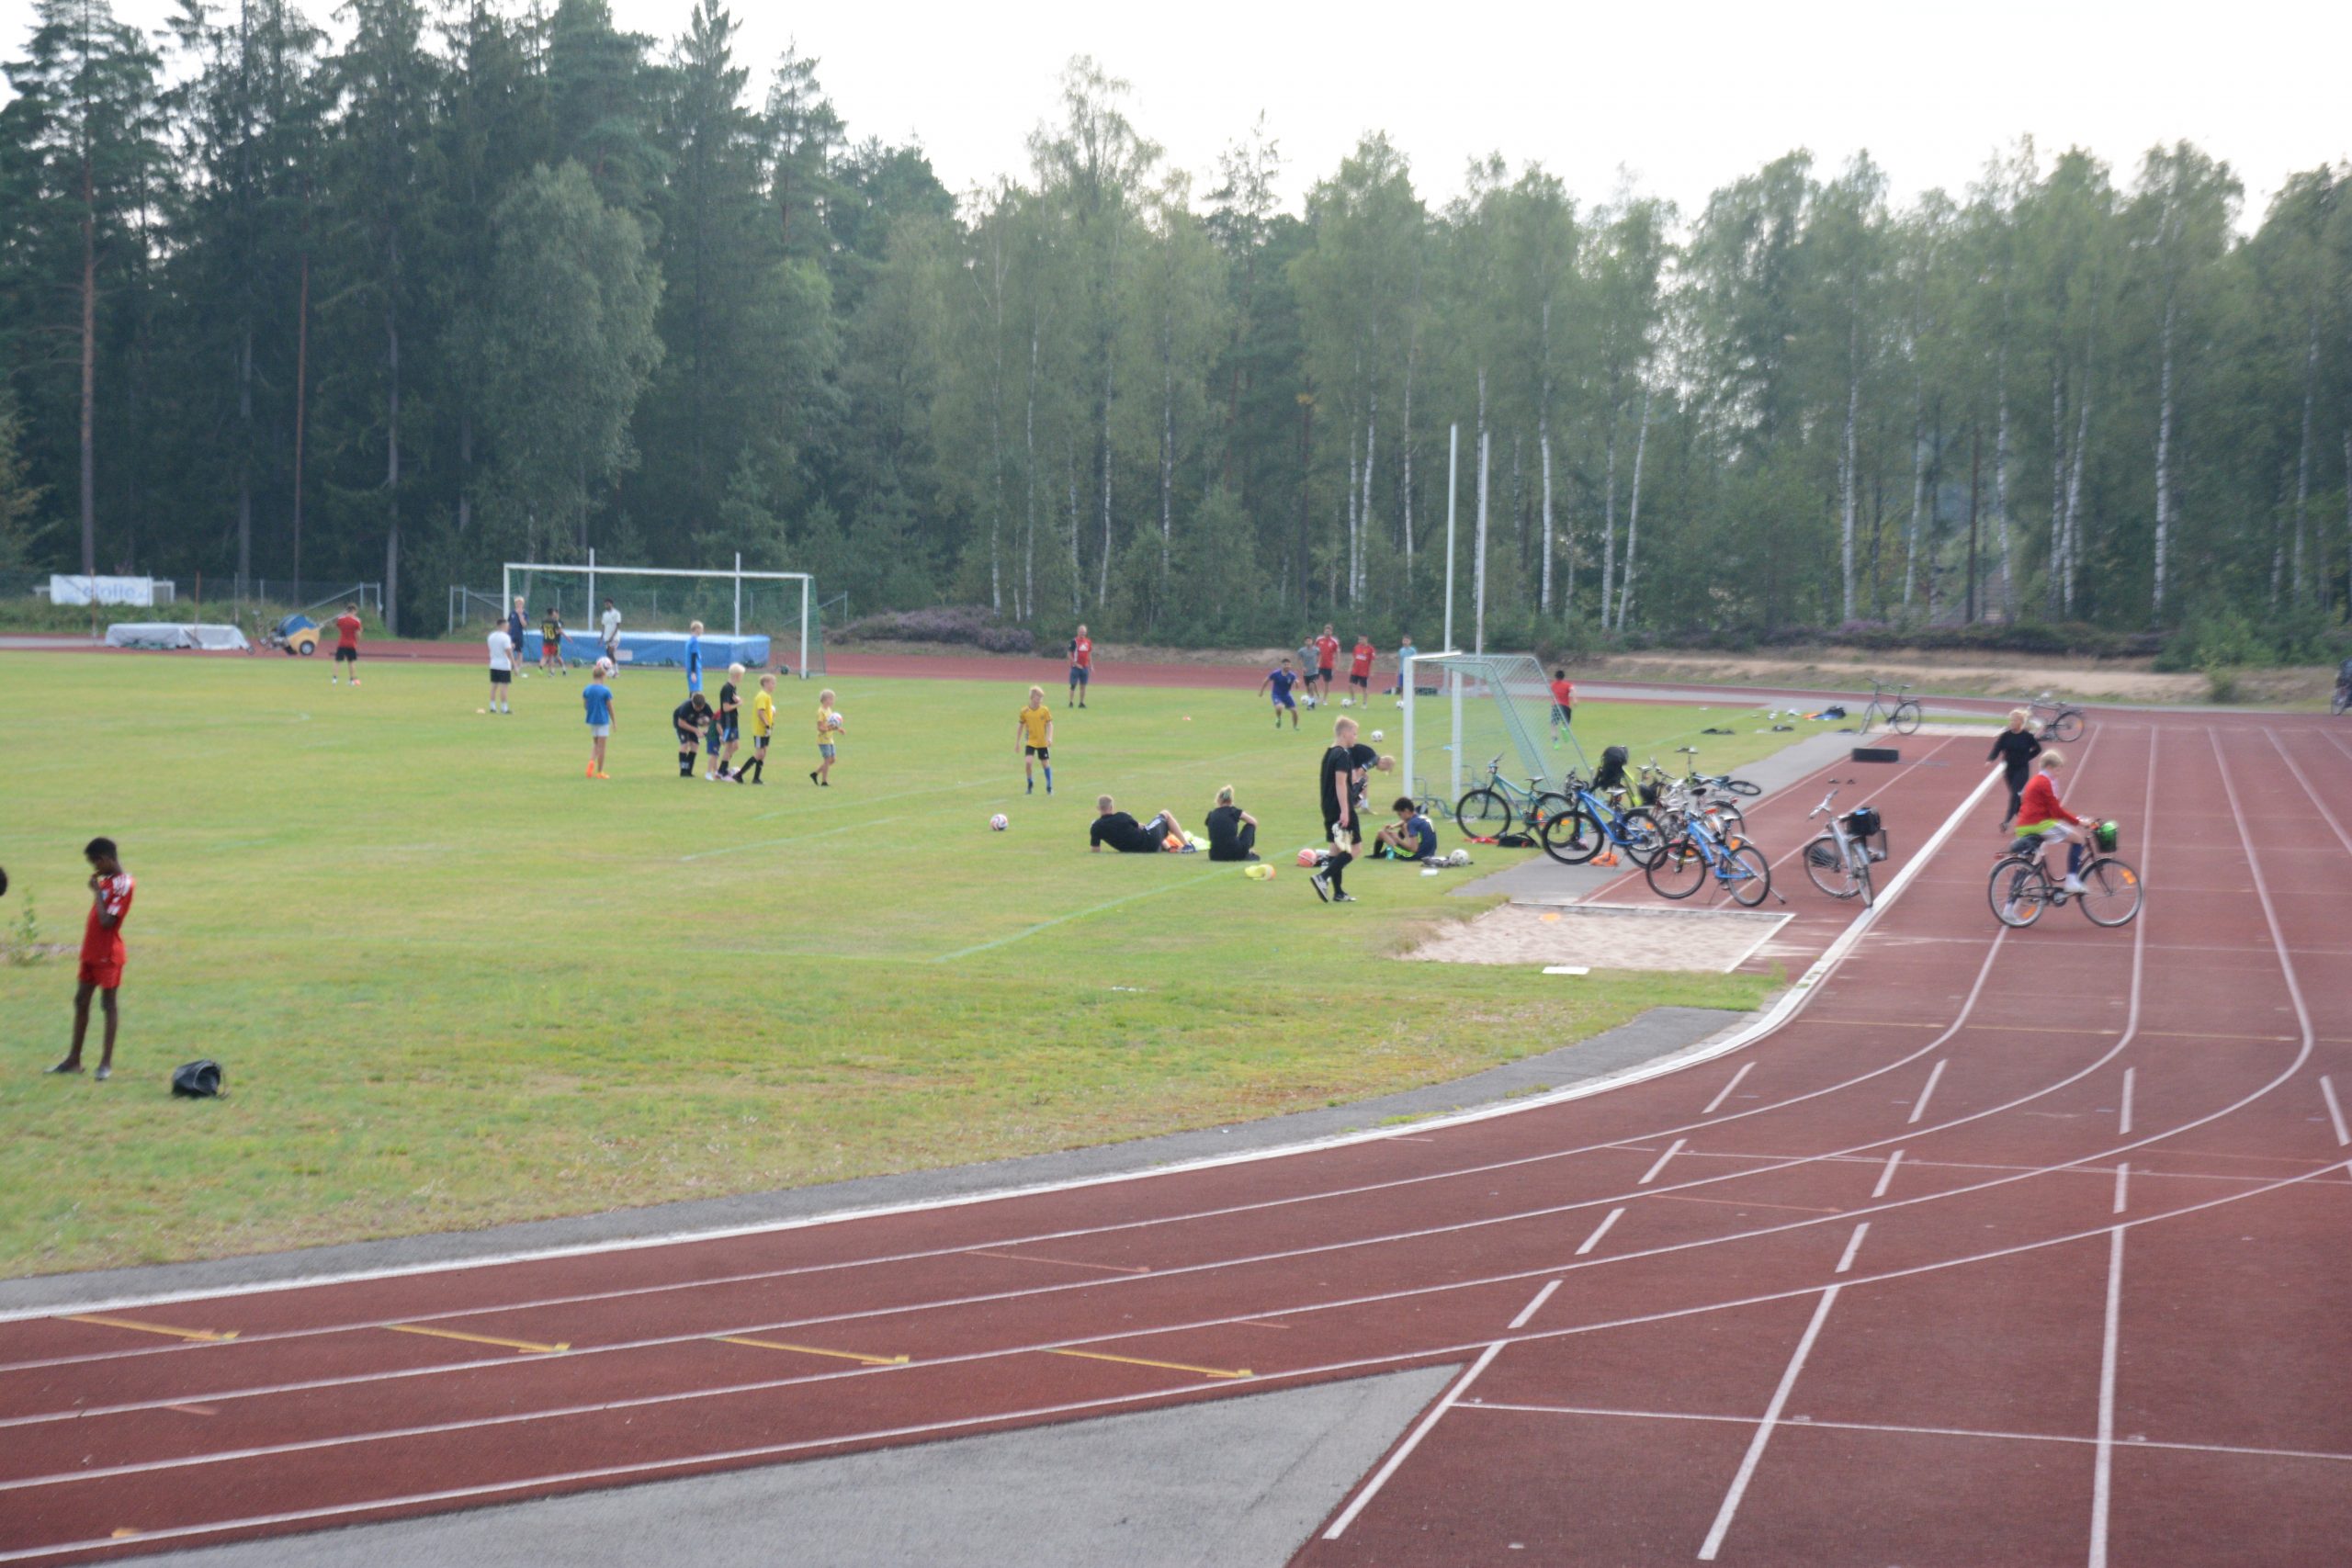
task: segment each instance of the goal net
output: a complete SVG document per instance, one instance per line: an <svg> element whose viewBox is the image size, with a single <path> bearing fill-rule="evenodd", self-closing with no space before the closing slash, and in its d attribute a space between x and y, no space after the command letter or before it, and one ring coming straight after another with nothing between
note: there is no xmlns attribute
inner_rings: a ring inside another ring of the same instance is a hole
<svg viewBox="0 0 2352 1568"><path fill-rule="evenodd" d="M1552 748L1554 700L1543 667L1528 655L1440 653L1416 655L1403 682L1403 749L1399 754L1404 793L1417 799L1434 796L1450 807L1466 790L1487 782L1490 762L1513 784L1555 787L1561 769L1555 758L1572 757L1577 769L1589 773L1589 767L1571 731L1561 730L1562 751Z"/></svg>
<svg viewBox="0 0 2352 1568"><path fill-rule="evenodd" d="M539 650L529 643L550 611L563 622L562 656L571 660L587 662L602 652L602 617L608 600L620 615L619 650L622 666L682 664L684 641L694 622L703 623L706 663L723 670L729 661L785 671L803 679L826 672L821 619L814 581L808 574L728 569L708 570L509 561L503 570L501 612L519 596L527 627L526 657Z"/></svg>

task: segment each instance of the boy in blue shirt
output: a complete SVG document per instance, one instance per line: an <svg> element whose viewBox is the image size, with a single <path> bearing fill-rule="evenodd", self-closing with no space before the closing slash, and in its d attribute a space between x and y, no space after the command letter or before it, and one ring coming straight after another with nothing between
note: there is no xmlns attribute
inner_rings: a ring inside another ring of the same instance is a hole
<svg viewBox="0 0 2352 1568"><path fill-rule="evenodd" d="M1411 798L1399 796L1393 802L1392 808L1398 820L1378 831L1374 858L1423 861L1433 858L1439 852L1437 833L1430 818L1419 811Z"/></svg>
<svg viewBox="0 0 2352 1568"><path fill-rule="evenodd" d="M1410 662L1419 653L1410 636L1407 634L1402 640L1398 654L1398 679L1393 694L1401 699L1406 694L1405 682L1408 679Z"/></svg>
<svg viewBox="0 0 2352 1568"><path fill-rule="evenodd" d="M1299 726L1298 706L1292 694L1298 678L1290 666L1292 661L1285 656L1279 668L1271 671L1261 682L1259 690L1263 693L1271 687L1274 726L1278 731L1283 711L1288 709L1295 731Z"/></svg>
<svg viewBox="0 0 2352 1568"><path fill-rule="evenodd" d="M592 681L582 689L586 722L592 734L592 758L585 775L593 779L609 779L609 774L605 770L607 742L613 724L614 693L605 682L614 669L609 660L600 659L594 668Z"/></svg>

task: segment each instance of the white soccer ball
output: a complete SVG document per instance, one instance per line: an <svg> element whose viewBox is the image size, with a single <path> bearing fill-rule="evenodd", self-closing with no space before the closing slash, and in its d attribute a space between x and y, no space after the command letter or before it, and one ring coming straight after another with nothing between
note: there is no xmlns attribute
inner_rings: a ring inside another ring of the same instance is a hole
<svg viewBox="0 0 2352 1568"><path fill-rule="evenodd" d="M989 818L989 826L992 830L1000 832L1006 831L1010 825L1008 816L999 812Z"/></svg>
<svg viewBox="0 0 2352 1568"><path fill-rule="evenodd" d="M844 729L844 716L840 711L836 710L830 716L829 727L831 730L840 731Z"/></svg>
<svg viewBox="0 0 2352 1568"><path fill-rule="evenodd" d="M1353 705L1351 697L1343 695L1340 701L1340 705L1343 708L1349 707Z"/></svg>
<svg viewBox="0 0 2352 1568"><path fill-rule="evenodd" d="M1385 731L1375 729L1371 734L1371 740L1376 743L1385 740Z"/></svg>

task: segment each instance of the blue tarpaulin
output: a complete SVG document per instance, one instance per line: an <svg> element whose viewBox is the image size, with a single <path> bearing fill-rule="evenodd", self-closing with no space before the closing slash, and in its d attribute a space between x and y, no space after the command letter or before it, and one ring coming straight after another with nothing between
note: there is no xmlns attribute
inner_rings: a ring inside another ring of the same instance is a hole
<svg viewBox="0 0 2352 1568"><path fill-rule="evenodd" d="M771 655L771 638L764 635L727 636L706 633L701 639L705 672L721 677L729 664L740 662L752 671L766 667ZM624 631L620 635L620 663L630 668L653 666L684 668L687 638L683 633ZM562 639L562 652L567 660L588 664L603 655L602 638L596 632L567 629Z"/></svg>

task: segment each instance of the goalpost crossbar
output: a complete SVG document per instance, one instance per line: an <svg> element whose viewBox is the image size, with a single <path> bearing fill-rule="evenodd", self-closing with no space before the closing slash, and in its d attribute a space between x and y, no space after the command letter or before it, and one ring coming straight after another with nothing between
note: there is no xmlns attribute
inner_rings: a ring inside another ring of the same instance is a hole
<svg viewBox="0 0 2352 1568"><path fill-rule="evenodd" d="M502 605L513 603L518 577L526 583L538 577L584 579L587 613L593 616L600 577L607 582L628 579L696 580L705 583L722 584L730 590L729 601L718 608L731 608L731 636L743 636L745 584L797 583L797 653L793 668L803 680L811 674L812 652L821 660L821 643L815 643L817 607L812 573L744 569L739 554L731 566L706 570L609 565L598 562L592 548L587 563L504 562L502 570Z"/></svg>

